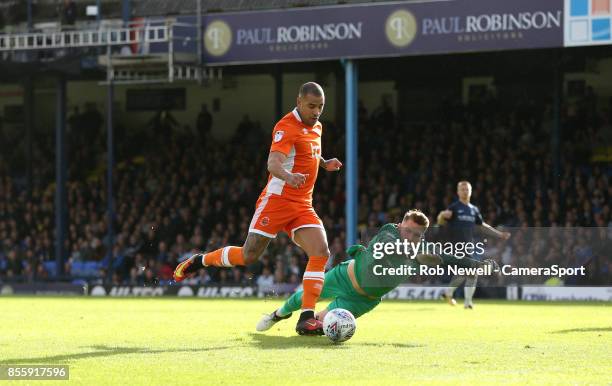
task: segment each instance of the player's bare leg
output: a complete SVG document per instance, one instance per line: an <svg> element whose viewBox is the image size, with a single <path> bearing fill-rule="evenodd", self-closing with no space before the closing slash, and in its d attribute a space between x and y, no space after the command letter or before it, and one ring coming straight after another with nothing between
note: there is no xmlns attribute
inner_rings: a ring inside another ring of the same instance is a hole
<svg viewBox="0 0 612 386"><path fill-rule="evenodd" d="M255 233L250 232L248 235L242 248L242 250L244 257L244 261L245 265L248 265L254 263L259 259L266 249L272 239L268 237Z"/></svg>
<svg viewBox="0 0 612 386"><path fill-rule="evenodd" d="M303 276L303 285L304 291L300 318L296 326L296 332L301 335L320 335L322 331L322 322L315 318L314 309L322 291L324 280L324 268L330 254L327 243L327 237L323 228L317 227L306 227L298 229L294 233L294 241L309 255L309 260Z"/></svg>
<svg viewBox="0 0 612 386"><path fill-rule="evenodd" d="M195 254L177 266L174 273L174 281L179 282L192 275L205 266L230 267L238 265L246 265L251 264L258 260L265 250L271 239L265 236L255 233L249 233L243 247L228 246L208 253L201 253Z"/></svg>

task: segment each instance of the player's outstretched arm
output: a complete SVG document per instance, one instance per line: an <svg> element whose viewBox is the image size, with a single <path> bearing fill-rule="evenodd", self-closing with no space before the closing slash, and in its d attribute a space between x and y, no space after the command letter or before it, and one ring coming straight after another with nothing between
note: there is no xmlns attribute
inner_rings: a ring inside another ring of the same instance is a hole
<svg viewBox="0 0 612 386"><path fill-rule="evenodd" d="M479 226L479 229L484 235L499 238L504 240L508 240L510 238L511 234L508 232L503 232L499 231L488 224L484 222Z"/></svg>
<svg viewBox="0 0 612 386"><path fill-rule="evenodd" d="M334 158L326 160L321 156L319 156L320 162L320 166L327 171L339 171L342 166L343 166L341 162L336 158Z"/></svg>
<svg viewBox="0 0 612 386"><path fill-rule="evenodd" d="M366 252L367 250L363 245L357 244L349 247L346 251L347 255L352 258L356 258L359 254Z"/></svg>
<svg viewBox="0 0 612 386"><path fill-rule="evenodd" d="M447 210L441 211L437 217L437 223L440 225L445 225L448 220L452 217L452 211L448 209Z"/></svg>

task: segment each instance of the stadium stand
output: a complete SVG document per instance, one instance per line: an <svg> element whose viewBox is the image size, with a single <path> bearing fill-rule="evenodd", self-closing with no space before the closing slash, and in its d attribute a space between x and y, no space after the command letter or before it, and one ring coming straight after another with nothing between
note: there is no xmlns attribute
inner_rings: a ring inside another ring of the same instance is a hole
<svg viewBox="0 0 612 386"><path fill-rule="evenodd" d="M612 227L609 201L612 194L609 165L590 162L591 150L609 132L610 110L596 110L584 99L593 97L588 91L582 99L568 99L562 110L561 172L556 191L548 131L551 118L551 107L519 100L513 105L502 105L491 93L472 100L467 104L445 101L440 108L445 112L429 122L401 123L389 106L383 106L370 113L360 108L360 149L369 149L360 159L359 225L362 232L388 222L398 222L406 209L414 207L423 210L434 224L437 213L453 201L456 181L464 178L473 182L474 200L490 224L516 228L537 227ZM270 129L245 119L233 140L219 143L204 131L167 129L169 141L158 135L143 136L138 130L120 141L116 180L117 234L111 269L113 284L151 285L170 281L175 264L194 252L212 250L224 245L241 243L246 234L256 199L266 179L265 167ZM12 174L5 151L0 160L0 281L38 281L52 277L56 268L53 252L53 155L44 151L52 147L42 135L35 144L39 167L35 172L35 186L29 198L21 176ZM82 136L69 136L70 183L68 188L69 226L66 269L69 277L103 281L108 269L104 184L101 154L103 116L92 106L85 111L73 111L69 121ZM307 258L284 235L270 246L260 262L246 269L220 270L209 267L186 284L231 283L235 284L276 283L299 283ZM587 239L570 249L560 238L548 237L549 245L525 241L519 236L495 248L502 260L523 259L531 266L543 265L553 259L568 266L587 265L591 284L608 275L612 267ZM332 254L337 261L344 259L344 178L322 172L315 190L314 204L325 225ZM325 122L324 153L343 158L342 122ZM228 164L222 154L235 154ZM394 130L393 137L384 134Z"/></svg>

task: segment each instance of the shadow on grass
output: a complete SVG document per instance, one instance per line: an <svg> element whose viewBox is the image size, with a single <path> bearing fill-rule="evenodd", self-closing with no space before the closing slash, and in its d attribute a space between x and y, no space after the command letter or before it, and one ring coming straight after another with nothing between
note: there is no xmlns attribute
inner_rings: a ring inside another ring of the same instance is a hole
<svg viewBox="0 0 612 386"><path fill-rule="evenodd" d="M400 348L406 349L407 348L418 348L425 347L425 345L418 344L402 343L381 343L366 342L362 343L359 343L356 345L361 346L365 346L383 348L387 347Z"/></svg>
<svg viewBox="0 0 612 386"><path fill-rule="evenodd" d="M429 307L422 307L424 308L419 308L411 309L410 312L426 312L437 311L438 309L439 308ZM405 314L406 310L404 309L392 309L390 310L385 310L386 313L400 313Z"/></svg>
<svg viewBox="0 0 612 386"><path fill-rule="evenodd" d="M328 347L341 348L345 346L339 345L334 344L324 336L301 336L297 335L288 337L284 336L277 336L254 333L249 333L249 335L252 339L250 343L253 346L263 349L293 349L303 347L310 347L314 348L323 347Z"/></svg>
<svg viewBox="0 0 612 386"><path fill-rule="evenodd" d="M235 346L223 346L188 349L153 349L138 347L110 347L101 345L87 347L95 351L81 352L82 353L56 355L40 357L24 358L13 358L0 360L0 364L16 364L63 363L76 360L92 358L105 357L128 354L148 354L169 353L192 352L196 353L217 350L223 350L231 348L235 348Z"/></svg>
<svg viewBox="0 0 612 386"><path fill-rule="evenodd" d="M612 327L592 327L588 328L580 328L561 330L551 332L551 333L558 334L563 334L575 332L612 332Z"/></svg>
<svg viewBox="0 0 612 386"><path fill-rule="evenodd" d="M293 349L303 347L319 348L320 347L332 347L335 349L345 349L351 346L361 346L383 348L387 347L400 348L413 348L424 347L424 345L396 343L388 343L358 342L360 343L348 342L345 344L335 344L323 336L280 336L275 336L256 333L250 333L249 335L252 339L250 345L263 349Z"/></svg>

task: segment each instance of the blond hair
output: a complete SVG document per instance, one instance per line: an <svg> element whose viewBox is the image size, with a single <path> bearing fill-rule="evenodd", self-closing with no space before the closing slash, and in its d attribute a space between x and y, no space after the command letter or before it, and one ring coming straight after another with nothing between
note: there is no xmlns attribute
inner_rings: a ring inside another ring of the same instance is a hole
<svg viewBox="0 0 612 386"><path fill-rule="evenodd" d="M408 211L407 211L404 216L403 221L406 221L411 220L417 224L425 227L429 227L429 220L425 214L419 210L417 209L412 209Z"/></svg>

